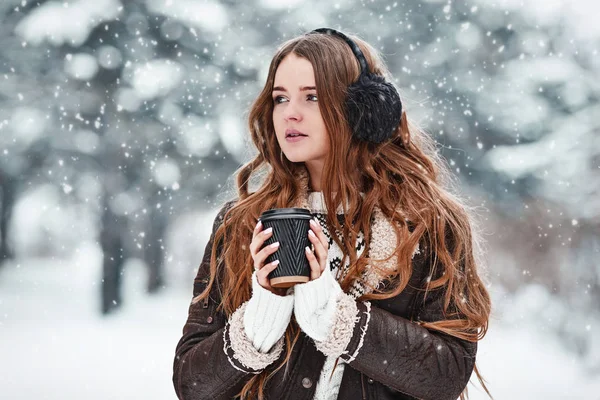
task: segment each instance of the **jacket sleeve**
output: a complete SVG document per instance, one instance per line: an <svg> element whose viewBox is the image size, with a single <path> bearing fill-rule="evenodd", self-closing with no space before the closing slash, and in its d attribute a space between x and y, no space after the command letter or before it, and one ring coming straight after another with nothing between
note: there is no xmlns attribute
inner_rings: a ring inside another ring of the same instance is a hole
<svg viewBox="0 0 600 400"><path fill-rule="evenodd" d="M198 302L192 301L189 307L187 320L183 329L183 334L176 347L172 378L177 397L182 400L219 399L231 399L241 390L243 386L253 375L258 373L278 359L283 347L283 338L267 353L262 353L255 349L251 341L246 336L243 327L243 315L247 303L245 303L228 318L217 308L221 301L220 289L215 281L208 298ZM194 281L193 297L195 297L204 291L210 278L210 261L215 232L221 224L226 211L233 205L233 201L225 204L215 219L211 236L206 246L203 258ZM220 255L220 244L216 254Z"/></svg>
<svg viewBox="0 0 600 400"><path fill-rule="evenodd" d="M368 302L351 301L348 294L343 294L338 301L337 321L329 338L339 338L315 344L323 352L339 356L352 367L393 390L418 399L433 400L456 400L467 385L474 367L477 344L442 333L426 329L419 322L431 322L443 319L443 308L445 288L430 291L425 299L421 298L419 309L415 313L418 321L414 322L372 305ZM343 346L339 348L340 338L346 336L350 340L342 340ZM350 311L354 318L347 318Z"/></svg>

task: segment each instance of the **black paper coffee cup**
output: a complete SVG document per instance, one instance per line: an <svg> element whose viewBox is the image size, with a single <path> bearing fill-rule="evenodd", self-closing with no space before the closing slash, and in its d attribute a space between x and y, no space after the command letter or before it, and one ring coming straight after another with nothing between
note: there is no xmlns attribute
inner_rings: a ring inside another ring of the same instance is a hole
<svg viewBox="0 0 600 400"><path fill-rule="evenodd" d="M306 246L311 247L311 243L308 238L308 232L312 215L309 210L302 208L278 208L263 212L259 219L262 223L264 229L273 228L273 233L265 242L265 247L275 242L280 242L279 248L265 259L265 265L279 259L279 264L276 269L269 274L270 284L276 288L287 288L299 283L309 282L310 278L310 266L305 251Z"/></svg>

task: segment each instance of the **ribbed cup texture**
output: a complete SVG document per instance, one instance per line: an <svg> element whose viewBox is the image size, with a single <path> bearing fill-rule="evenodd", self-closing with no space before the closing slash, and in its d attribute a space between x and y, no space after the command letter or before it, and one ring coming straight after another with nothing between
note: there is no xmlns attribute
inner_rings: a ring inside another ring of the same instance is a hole
<svg viewBox="0 0 600 400"><path fill-rule="evenodd" d="M265 260L265 264L279 260L279 264L275 270L269 274L269 279L287 276L303 276L310 277L310 267L305 252L305 247L311 246L308 236L308 231L310 227L310 219L313 217L307 209L304 216L300 213L293 217L287 216L283 216L279 219L275 214L264 220L261 219L264 229L271 227L273 228L273 235L265 241L265 247L275 242L279 242L280 246L276 252L272 254Z"/></svg>

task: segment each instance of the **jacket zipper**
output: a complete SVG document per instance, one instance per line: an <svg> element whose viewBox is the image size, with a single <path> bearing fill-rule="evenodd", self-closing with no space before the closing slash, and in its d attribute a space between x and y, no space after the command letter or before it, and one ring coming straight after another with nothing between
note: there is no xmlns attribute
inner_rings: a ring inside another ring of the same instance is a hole
<svg viewBox="0 0 600 400"><path fill-rule="evenodd" d="M362 395L362 400L367 400L365 387L364 382L364 376L361 372L361 377Z"/></svg>

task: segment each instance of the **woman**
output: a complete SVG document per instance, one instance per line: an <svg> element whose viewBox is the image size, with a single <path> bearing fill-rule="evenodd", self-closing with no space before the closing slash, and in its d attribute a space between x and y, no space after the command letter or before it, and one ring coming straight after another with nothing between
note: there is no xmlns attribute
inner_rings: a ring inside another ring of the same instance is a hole
<svg viewBox="0 0 600 400"><path fill-rule="evenodd" d="M237 181L239 199L227 202L218 214L196 278L188 318L176 350L173 381L179 399L230 399L235 397L269 399L464 399L467 384L474 367L477 343L486 333L491 301L477 270L477 243L466 207L443 187L448 171L436 154L433 141L425 133L409 125L395 88L385 78L388 74L376 51L365 42L330 29L320 29L287 41L278 50L271 63L265 86L249 112L249 128L259 155L239 170ZM270 287L267 275L278 266L278 260L265 265L265 260L277 247L262 245L272 233L256 221L267 208L306 207L315 217L307 234L313 246L305 252L311 267L311 280L286 291ZM265 176L258 190L249 192L250 176L261 169Z"/></svg>

